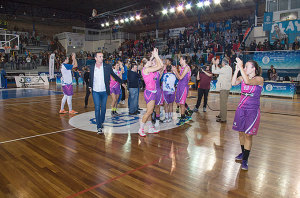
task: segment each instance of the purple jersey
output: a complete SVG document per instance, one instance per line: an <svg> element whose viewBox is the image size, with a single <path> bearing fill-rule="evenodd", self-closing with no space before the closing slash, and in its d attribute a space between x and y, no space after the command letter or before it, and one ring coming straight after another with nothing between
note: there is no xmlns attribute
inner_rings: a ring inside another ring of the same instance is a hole
<svg viewBox="0 0 300 198"><path fill-rule="evenodd" d="M241 90L242 96L241 94L240 102L238 106L238 108L249 109L258 109L260 106L260 97L262 90L262 86L256 85L246 85L243 80L241 84Z"/></svg>
<svg viewBox="0 0 300 198"><path fill-rule="evenodd" d="M247 134L252 135L256 135L258 131L260 120L260 97L262 89L262 86L256 85L246 85L242 80L241 87L241 93L242 93L241 97L240 102L236 111L232 129L237 131L244 132Z"/></svg>
<svg viewBox="0 0 300 198"><path fill-rule="evenodd" d="M185 104L189 89L189 85L188 84L190 79L191 73L191 71L190 71L180 80L179 80L176 93L176 98L175 102L181 104ZM181 75L186 67L189 67L187 66L180 68L180 75Z"/></svg>
<svg viewBox="0 0 300 198"><path fill-rule="evenodd" d="M191 75L191 71L190 71L180 80L179 81L177 87L179 87L183 88L188 87L188 85ZM181 67L180 72L180 76L184 71L184 69L188 66L186 65L185 67Z"/></svg>

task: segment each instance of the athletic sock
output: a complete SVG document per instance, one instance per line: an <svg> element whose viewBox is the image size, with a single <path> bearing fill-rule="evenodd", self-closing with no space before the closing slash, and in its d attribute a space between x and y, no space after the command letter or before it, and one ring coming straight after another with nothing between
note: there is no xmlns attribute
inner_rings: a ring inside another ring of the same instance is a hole
<svg viewBox="0 0 300 198"><path fill-rule="evenodd" d="M185 114L182 114L181 117L181 119L185 119Z"/></svg>
<svg viewBox="0 0 300 198"><path fill-rule="evenodd" d="M151 121L147 121L146 124L150 127L154 126L153 125Z"/></svg>
<svg viewBox="0 0 300 198"><path fill-rule="evenodd" d="M243 157L243 161L244 160L248 161L248 158L250 154L250 150L244 149Z"/></svg>
<svg viewBox="0 0 300 198"><path fill-rule="evenodd" d="M143 129L144 129L144 127L145 123L141 122L140 123L140 128Z"/></svg>
<svg viewBox="0 0 300 198"><path fill-rule="evenodd" d="M241 145L241 149L243 154L244 152L245 148L244 150L244 145Z"/></svg>

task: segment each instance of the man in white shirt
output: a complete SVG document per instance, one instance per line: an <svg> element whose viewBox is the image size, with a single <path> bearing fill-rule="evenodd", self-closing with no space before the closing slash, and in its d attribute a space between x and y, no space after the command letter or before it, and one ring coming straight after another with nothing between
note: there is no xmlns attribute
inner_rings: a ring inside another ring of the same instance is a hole
<svg viewBox="0 0 300 198"><path fill-rule="evenodd" d="M218 91L220 91L220 113L217 117L217 122L226 122L227 118L227 105L229 94L230 88L231 90L232 69L229 65L229 60L225 57L222 61L222 66L218 68L218 65L220 61L219 59L213 58L212 63L213 63L212 68L212 72L213 74L217 74L219 75L217 80L216 89Z"/></svg>
<svg viewBox="0 0 300 198"><path fill-rule="evenodd" d="M107 99L108 95L110 95L110 76L112 75L116 81L117 81L124 86L126 85L122 84L122 80L113 72L112 67L112 66L104 63L103 60L103 53L99 52L97 52L95 58L96 62L95 65L92 65L90 71L90 80L89 87L92 94L95 107L95 114L98 134L101 134L103 129L103 124L105 120L106 107Z"/></svg>

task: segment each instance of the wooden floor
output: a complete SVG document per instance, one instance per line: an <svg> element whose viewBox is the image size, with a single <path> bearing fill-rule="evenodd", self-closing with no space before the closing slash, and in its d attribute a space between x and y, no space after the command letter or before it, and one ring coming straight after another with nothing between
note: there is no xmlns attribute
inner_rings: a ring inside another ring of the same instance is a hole
<svg viewBox="0 0 300 198"><path fill-rule="evenodd" d="M254 139L253 147L249 160L249 171L240 171L240 164L235 162L234 157L241 152L237 133L231 129L235 110L239 100L239 95L230 96L228 107L228 121L225 125L215 122L215 117L219 108L218 94L213 93L209 94L209 108L205 114L201 111L193 115L193 120L180 127L142 138L135 134L114 134L98 135L92 132L76 129L68 124L69 115L60 116L58 112L62 95L0 100L0 198L30 198L85 197L155 197L159 198L168 197L178 197L189 198L210 197L214 198L231 197L293 198L300 197L300 99L278 99L267 97L261 97L261 123L258 135ZM84 87L74 88L73 109L81 113L93 111L92 98L90 98L90 106L84 110L84 99L85 91ZM186 101L192 108L197 100L190 98ZM145 103L141 93L140 98L140 106L145 108ZM196 97L196 91L190 94ZM54 85L50 89L57 89Z"/></svg>

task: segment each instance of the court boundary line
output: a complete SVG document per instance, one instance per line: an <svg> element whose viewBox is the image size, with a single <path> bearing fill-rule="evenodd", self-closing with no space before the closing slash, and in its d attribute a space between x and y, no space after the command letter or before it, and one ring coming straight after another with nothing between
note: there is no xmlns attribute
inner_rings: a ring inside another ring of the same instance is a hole
<svg viewBox="0 0 300 198"><path fill-rule="evenodd" d="M63 132L73 130L78 128L73 127L75 128L65 129L61 130L47 133L37 135L24 137L23 138L19 138L5 141L0 142L0 146L2 144L14 142L22 140L30 139L32 138L44 136L54 134Z"/></svg>
<svg viewBox="0 0 300 198"><path fill-rule="evenodd" d="M41 103L45 103L53 101L58 101L63 99L61 98L56 98L58 99L43 100L36 101L26 102L19 103L7 104L3 104L3 106L13 106L25 104L30 104ZM72 100L76 100L81 99L86 97L84 96L80 97L76 97L72 98ZM43 96L37 96L40 97L45 97Z"/></svg>

